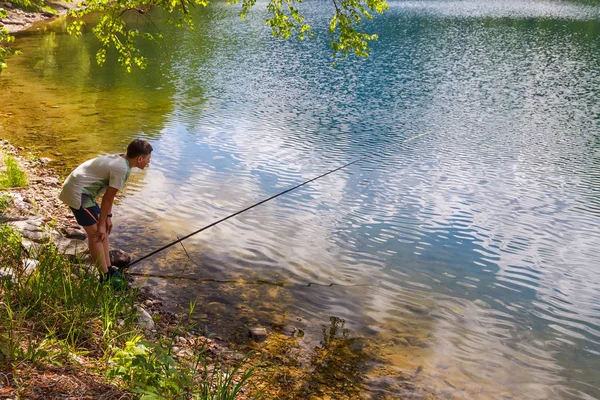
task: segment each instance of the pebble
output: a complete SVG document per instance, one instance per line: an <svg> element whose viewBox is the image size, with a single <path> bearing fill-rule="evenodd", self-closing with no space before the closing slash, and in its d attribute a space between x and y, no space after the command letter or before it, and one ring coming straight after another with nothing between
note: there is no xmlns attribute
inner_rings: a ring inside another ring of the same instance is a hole
<svg viewBox="0 0 600 400"><path fill-rule="evenodd" d="M188 344L188 340L183 337L177 337L176 341L178 341L176 342L182 345L186 345Z"/></svg>
<svg viewBox="0 0 600 400"><path fill-rule="evenodd" d="M245 359L247 357L243 354L238 352L234 352L228 356L231 360L237 361L241 361Z"/></svg>

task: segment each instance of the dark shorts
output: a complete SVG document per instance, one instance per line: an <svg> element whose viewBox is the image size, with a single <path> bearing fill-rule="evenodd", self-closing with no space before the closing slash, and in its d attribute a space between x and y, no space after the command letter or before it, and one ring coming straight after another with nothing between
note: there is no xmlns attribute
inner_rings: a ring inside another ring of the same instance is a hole
<svg viewBox="0 0 600 400"><path fill-rule="evenodd" d="M79 225L84 226L88 226L95 225L99 218L100 212L100 208L97 204L91 207L76 209L70 207Z"/></svg>

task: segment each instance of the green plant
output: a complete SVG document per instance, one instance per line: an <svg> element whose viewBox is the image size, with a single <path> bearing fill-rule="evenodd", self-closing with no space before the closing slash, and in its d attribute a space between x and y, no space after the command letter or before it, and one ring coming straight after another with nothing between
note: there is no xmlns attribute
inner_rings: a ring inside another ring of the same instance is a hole
<svg viewBox="0 0 600 400"><path fill-rule="evenodd" d="M204 343L194 348L194 355L191 362L178 361L171 353L173 341L168 341L162 344L144 341L139 335L126 343L124 349L117 349L109 361L110 367L108 378L120 378L130 390L140 395L142 399L162 399L185 398L234 400L247 384L254 373L254 368L249 368L242 372L241 368L242 362L232 365L228 365L224 363L208 364L206 355L207 351Z"/></svg>
<svg viewBox="0 0 600 400"><path fill-rule="evenodd" d="M6 169L0 176L0 187L8 188L13 187L22 187L27 184L27 180L25 172L20 168L17 161L14 156L8 154L4 157L4 161Z"/></svg>
<svg viewBox="0 0 600 400"><path fill-rule="evenodd" d="M67 29L70 34L81 35L83 24L83 17L91 13L98 13L99 20L92 30L102 47L96 52L96 60L100 66L106 61L110 48L116 52L119 64L129 71L134 67L145 68L148 62L138 46L138 40L143 39L158 42L163 39L160 32L153 33L140 31L138 26L127 22L124 13L135 12L151 21L153 10L162 10L167 16L166 21L177 27L186 26L193 31L194 25L192 10L199 6L208 7L210 0L156 0L151 2L144 0L136 0L112 2L104 0L88 0L85 7L70 9L69 14L72 18ZM372 20L376 14L382 14L390 8L386 0L333 0L331 9L333 13L329 21L330 41L334 57L346 58L350 55L367 58L370 52L369 43L378 39L377 35L363 32L366 21ZM313 36L312 28L304 13L302 0L269 0L258 4L262 7L266 7L267 15L265 21L274 37L284 39L296 36L300 41ZM227 0L227 6L238 4L241 9L239 15L241 20L246 19L252 8L258 7L256 0Z"/></svg>
<svg viewBox="0 0 600 400"><path fill-rule="evenodd" d="M10 200L8 196L1 194L0 195L0 222L1 220L1 216L8 207L10 203Z"/></svg>
<svg viewBox="0 0 600 400"><path fill-rule="evenodd" d="M193 353L180 358L172 354L176 336L184 335L193 325L183 327L182 318L170 338L162 339L156 343L145 340L136 326L137 315L134 305L137 295L136 291L115 292L109 284L100 284L95 272L88 269L79 261L74 262L58 252L53 244L45 244L37 250L37 269L27 274L22 263L21 237L6 225L0 225L0 266L11 270L11 279L0 279L0 365L11 368L38 363L55 364L67 366L80 359L76 355L93 353L101 369L107 376L144 399L183 398L234 400L254 375L254 368L242 369L242 362L233 365L223 362L209 364L208 352L203 341L194 341ZM190 318L196 304L192 302L186 318Z"/></svg>
<svg viewBox="0 0 600 400"><path fill-rule="evenodd" d="M7 28L2 27L4 28L0 28L0 72L7 67L5 57L11 55L18 55L22 53L20 51L16 51L6 45L14 41L14 36L10 35ZM8 14L6 10L0 7L0 18L6 18Z"/></svg>
<svg viewBox="0 0 600 400"><path fill-rule="evenodd" d="M12 6L28 11L40 11L43 7L44 9L44 1L42 0L15 0L11 1Z"/></svg>
<svg viewBox="0 0 600 400"><path fill-rule="evenodd" d="M0 308L0 346L3 350L0 356L12 362L30 358L32 353L31 343L42 342L50 337L57 343L63 341L74 349L84 345L104 351L119 343L123 343L134 333L136 324L133 304L136 294L132 291L117 295L108 285L100 284L95 272L88 269L80 262L73 262L59 253L52 244L47 244L39 248L37 256L38 261L37 268L30 274L25 273L25 269L21 262L21 252L20 237L7 226L1 226L0 231L0 246L3 250L0 255L0 265L10 269L12 278L0 280L0 291L2 302ZM18 352L17 346L25 349L30 348L29 353ZM124 321L123 326L119 325L118 320Z"/></svg>

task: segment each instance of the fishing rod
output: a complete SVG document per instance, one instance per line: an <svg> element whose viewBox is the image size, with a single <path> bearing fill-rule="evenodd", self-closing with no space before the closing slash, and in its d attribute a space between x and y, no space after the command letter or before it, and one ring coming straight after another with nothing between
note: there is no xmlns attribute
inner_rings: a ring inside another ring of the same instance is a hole
<svg viewBox="0 0 600 400"><path fill-rule="evenodd" d="M335 172L348 167L358 162L372 157L375 154L371 153L334 169L330 170L311 179L305 181L297 185L276 194L234 213L211 223L201 228L163 246L127 264L122 268L128 268L172 246L182 242L188 238L204 231L212 227L238 215L267 202L294 190L317 180ZM432 131L428 131L423 133L419 134L400 142L396 145L401 145L430 133Z"/></svg>

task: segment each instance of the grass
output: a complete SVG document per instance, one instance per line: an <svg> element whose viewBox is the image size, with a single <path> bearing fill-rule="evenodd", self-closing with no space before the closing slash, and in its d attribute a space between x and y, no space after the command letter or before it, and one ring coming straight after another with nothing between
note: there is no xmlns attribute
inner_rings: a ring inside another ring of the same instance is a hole
<svg viewBox="0 0 600 400"><path fill-rule="evenodd" d="M82 370L88 376L100 377L98 383L113 388L121 398L185 399L236 399L248 386L254 373L252 368L242 370L242 363L230 364L221 361L211 362L204 341L198 339L191 348L188 357L178 357L172 353L176 337L183 336L194 326L179 321L171 335L159 340L148 340L137 326L137 313L134 306L137 299L136 291L115 292L109 284L100 284L96 274L79 261L75 262L58 253L52 244L44 245L36 251L37 267L33 272L26 271L20 236L6 225L0 225L0 268L12 270L12 277L0 279L0 378L7 380L13 396L26 398L40 390L47 390L48 385L32 388L35 372L57 369L79 379ZM41 397L68 397L73 393L46 393Z"/></svg>
<svg viewBox="0 0 600 400"><path fill-rule="evenodd" d="M2 216L5 211L9 206L10 205L10 201L9 197L3 194L0 194L0 221Z"/></svg>
<svg viewBox="0 0 600 400"><path fill-rule="evenodd" d="M17 161L13 155L7 154L4 158L4 162L6 169L0 175L0 188L8 188L21 187L26 186L27 182L27 178L25 173L19 166Z"/></svg>

